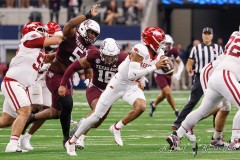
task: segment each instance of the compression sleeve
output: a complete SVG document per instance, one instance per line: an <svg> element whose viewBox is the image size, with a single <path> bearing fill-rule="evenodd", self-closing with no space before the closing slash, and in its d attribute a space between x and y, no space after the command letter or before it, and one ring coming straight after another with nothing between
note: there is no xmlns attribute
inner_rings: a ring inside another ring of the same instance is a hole
<svg viewBox="0 0 240 160"><path fill-rule="evenodd" d="M150 66L145 68L141 68L140 65L140 63L131 61L129 64L129 68L128 77L129 80L136 80L154 71L155 69L156 71L156 65Z"/></svg>
<svg viewBox="0 0 240 160"><path fill-rule="evenodd" d="M61 86L65 86L67 83L70 77L72 77L73 74L77 71L82 69L81 65L80 65L79 61L76 61L72 63L67 69L64 74L60 84Z"/></svg>

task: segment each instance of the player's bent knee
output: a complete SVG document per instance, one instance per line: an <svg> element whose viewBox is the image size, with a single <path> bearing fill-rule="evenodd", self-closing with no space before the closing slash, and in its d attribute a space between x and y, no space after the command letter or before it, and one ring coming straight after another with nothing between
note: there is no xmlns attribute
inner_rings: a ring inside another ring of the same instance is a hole
<svg viewBox="0 0 240 160"><path fill-rule="evenodd" d="M134 108L139 111L145 111L146 109L146 105L145 101L141 101L143 100L139 101L137 99L134 103Z"/></svg>
<svg viewBox="0 0 240 160"><path fill-rule="evenodd" d="M28 117L31 113L31 107L29 106L24 106L26 107L22 107L18 110L17 111L18 114L23 116L27 116Z"/></svg>

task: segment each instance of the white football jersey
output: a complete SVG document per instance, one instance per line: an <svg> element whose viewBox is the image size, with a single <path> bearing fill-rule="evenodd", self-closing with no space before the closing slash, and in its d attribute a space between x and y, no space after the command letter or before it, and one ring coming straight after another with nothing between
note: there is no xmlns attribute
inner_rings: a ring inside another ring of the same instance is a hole
<svg viewBox="0 0 240 160"><path fill-rule="evenodd" d="M216 69L223 69L228 70L233 73L236 77L239 82L240 80L240 73L239 75L240 67L240 32L236 32L238 31L234 32L233 32L227 44L226 43L224 54L225 54L224 58L221 63L220 63Z"/></svg>
<svg viewBox="0 0 240 160"><path fill-rule="evenodd" d="M24 42L33 40L39 38L43 37L41 34L35 31L32 31L23 36L19 45L17 53L15 57L11 60L10 64L9 69L6 74L6 78L7 77L14 79L20 83L25 86L31 86L35 82L39 70L42 65L44 58L44 52L43 48L29 48L25 46L24 47Z"/></svg>
<svg viewBox="0 0 240 160"><path fill-rule="evenodd" d="M150 54L147 47L144 45L140 43L141 44L137 44L132 48L132 52L133 51L137 53L142 57L143 57L143 60L140 66L141 66L142 69L147 67L150 66L155 65L158 60L159 62L160 57L165 54L163 50L160 50L160 52L156 58L157 59L153 59ZM134 82L130 80L129 81L128 75L130 59L129 56L119 65L118 69L118 73L116 73L116 77L119 79L121 84L128 84Z"/></svg>

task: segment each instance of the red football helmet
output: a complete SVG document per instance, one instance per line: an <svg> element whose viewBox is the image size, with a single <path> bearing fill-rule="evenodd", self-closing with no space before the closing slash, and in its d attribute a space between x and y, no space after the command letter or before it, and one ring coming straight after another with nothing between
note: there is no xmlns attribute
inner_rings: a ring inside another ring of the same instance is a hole
<svg viewBox="0 0 240 160"><path fill-rule="evenodd" d="M45 32L45 36L47 37L51 37L52 36L57 32L62 33L62 29L61 28L57 23L53 22L48 22L48 23L44 25Z"/></svg>
<svg viewBox="0 0 240 160"><path fill-rule="evenodd" d="M146 27L142 33L142 43L144 43L146 45L151 47L154 51L158 53L158 50L161 49L165 48L165 34L163 30L158 27L147 27L147 29Z"/></svg>
<svg viewBox="0 0 240 160"><path fill-rule="evenodd" d="M28 33L32 31L36 31L43 35L44 35L45 30L44 29L43 24L40 22L29 22L23 26L22 31L22 36L23 36Z"/></svg>

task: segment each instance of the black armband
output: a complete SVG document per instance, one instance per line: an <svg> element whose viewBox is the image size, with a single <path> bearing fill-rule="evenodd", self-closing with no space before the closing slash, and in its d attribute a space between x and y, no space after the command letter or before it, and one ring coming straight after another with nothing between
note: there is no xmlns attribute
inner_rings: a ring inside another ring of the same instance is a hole
<svg viewBox="0 0 240 160"><path fill-rule="evenodd" d="M88 19L92 18L91 9L89 12L85 13L86 20L87 19Z"/></svg>

